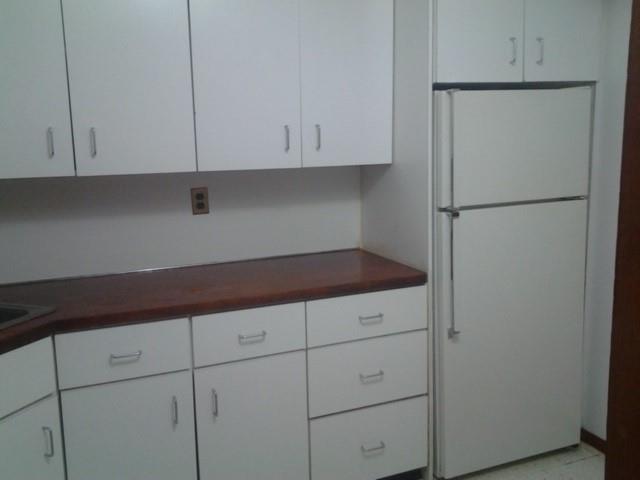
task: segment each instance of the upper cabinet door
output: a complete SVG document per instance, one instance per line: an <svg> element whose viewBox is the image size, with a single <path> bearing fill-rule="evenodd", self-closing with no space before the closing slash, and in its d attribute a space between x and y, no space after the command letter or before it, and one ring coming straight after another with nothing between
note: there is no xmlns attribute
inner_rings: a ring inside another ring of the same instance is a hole
<svg viewBox="0 0 640 480"><path fill-rule="evenodd" d="M63 0L77 166L79 175L123 174L192 171L196 170L187 0Z"/></svg>
<svg viewBox="0 0 640 480"><path fill-rule="evenodd" d="M393 0L301 0L302 115L303 163L304 167L392 163L393 40Z"/></svg>
<svg viewBox="0 0 640 480"><path fill-rule="evenodd" d="M602 0L526 0L526 56L525 81L576 81L597 80L599 67L599 50L602 16Z"/></svg>
<svg viewBox="0 0 640 480"><path fill-rule="evenodd" d="M3 0L0 6L0 88L0 178L68 176L75 174L73 156L63 33L60 5L57 0Z"/></svg>
<svg viewBox="0 0 640 480"><path fill-rule="evenodd" d="M520 82L523 78L523 34L524 0L438 0L436 4L436 82Z"/></svg>
<svg viewBox="0 0 640 480"><path fill-rule="evenodd" d="M198 170L234 170L301 167L300 128L299 37L299 9L297 0L191 0L191 18L198 157Z"/></svg>

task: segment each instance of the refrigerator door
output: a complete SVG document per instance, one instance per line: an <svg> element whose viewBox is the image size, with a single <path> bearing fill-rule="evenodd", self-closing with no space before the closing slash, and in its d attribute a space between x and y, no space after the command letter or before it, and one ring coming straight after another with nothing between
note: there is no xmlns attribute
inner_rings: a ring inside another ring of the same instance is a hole
<svg viewBox="0 0 640 480"><path fill-rule="evenodd" d="M579 443L580 423L581 360L587 212L586 200L579 200L462 211L460 217L452 220L445 214L439 214L437 306L438 310L438 340L436 430L438 436L437 475L447 479ZM458 333L451 338L448 333L453 323Z"/></svg>
<svg viewBox="0 0 640 480"><path fill-rule="evenodd" d="M452 91L436 93L437 134L438 142L436 152L440 189L439 204L459 207L562 198L587 195L588 186L592 120L592 87L578 87L555 90Z"/></svg>

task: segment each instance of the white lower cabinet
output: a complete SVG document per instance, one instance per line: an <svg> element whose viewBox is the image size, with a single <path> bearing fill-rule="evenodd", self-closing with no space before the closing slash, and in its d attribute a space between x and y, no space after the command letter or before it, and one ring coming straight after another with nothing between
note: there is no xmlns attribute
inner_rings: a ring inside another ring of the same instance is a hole
<svg viewBox="0 0 640 480"><path fill-rule="evenodd" d="M57 396L52 396L0 420L0 477L13 480L65 480L58 402Z"/></svg>
<svg viewBox="0 0 640 480"><path fill-rule="evenodd" d="M374 480L402 472L421 468L427 465L428 459L427 450L427 396L411 399L312 420L310 428L311 448L311 475L313 480Z"/></svg>
<svg viewBox="0 0 640 480"><path fill-rule="evenodd" d="M174 373L95 386L62 392L62 401L68 474L68 480L193 480L197 478L194 422L193 411L192 377L189 371Z"/></svg>
<svg viewBox="0 0 640 480"><path fill-rule="evenodd" d="M295 352L201 369L195 372L196 410L200 472L200 480L247 480L251 479L272 480L301 480L309 478L308 457L308 436L306 394L306 365L304 352Z"/></svg>

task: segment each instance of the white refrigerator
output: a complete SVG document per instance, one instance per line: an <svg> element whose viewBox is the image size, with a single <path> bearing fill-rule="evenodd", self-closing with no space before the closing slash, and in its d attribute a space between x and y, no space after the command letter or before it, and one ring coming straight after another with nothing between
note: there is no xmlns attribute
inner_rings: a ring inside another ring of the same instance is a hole
<svg viewBox="0 0 640 480"><path fill-rule="evenodd" d="M436 476L448 479L579 443L581 410L582 338L593 92L591 86L560 89L472 91L455 90L435 92L436 126L435 304L436 308L436 353L435 394Z"/></svg>

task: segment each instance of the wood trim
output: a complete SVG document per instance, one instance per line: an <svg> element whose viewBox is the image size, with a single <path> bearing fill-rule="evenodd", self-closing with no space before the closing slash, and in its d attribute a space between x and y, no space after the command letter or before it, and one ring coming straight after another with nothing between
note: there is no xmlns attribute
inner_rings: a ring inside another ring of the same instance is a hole
<svg viewBox="0 0 640 480"><path fill-rule="evenodd" d="M0 354L52 334L66 332L236 310L423 285L426 281L426 273L359 249L348 250L226 263L106 276L0 286L0 303L30 304L57 307L52 314L0 329Z"/></svg>
<svg viewBox="0 0 640 480"><path fill-rule="evenodd" d="M592 433L584 429L581 429L581 441L593 447L599 451L606 455L607 451L607 441Z"/></svg>

